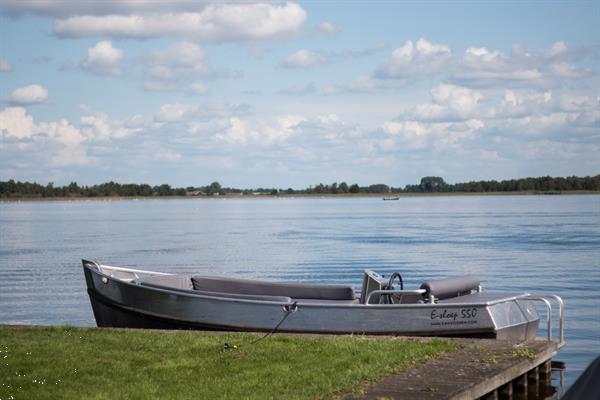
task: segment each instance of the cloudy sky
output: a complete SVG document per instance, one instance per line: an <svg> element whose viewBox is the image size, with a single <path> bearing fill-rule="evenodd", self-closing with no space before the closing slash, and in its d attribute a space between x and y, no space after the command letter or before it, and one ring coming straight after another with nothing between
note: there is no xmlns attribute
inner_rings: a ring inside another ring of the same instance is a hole
<svg viewBox="0 0 600 400"><path fill-rule="evenodd" d="M230 3L189 0L124 0L118 1L0 0L0 180L14 179L44 182L93 184L109 180L181 186L202 185L218 180L223 186L302 188L321 182L386 183L395 186L418 182L421 176L440 175L450 182L541 176L594 175L600 173L600 2L384 2L362 1Z"/></svg>

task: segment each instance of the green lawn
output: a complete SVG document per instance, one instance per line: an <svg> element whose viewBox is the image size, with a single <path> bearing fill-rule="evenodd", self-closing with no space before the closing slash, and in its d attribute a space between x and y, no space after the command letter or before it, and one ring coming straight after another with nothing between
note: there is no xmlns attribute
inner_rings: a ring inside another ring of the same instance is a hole
<svg viewBox="0 0 600 400"><path fill-rule="evenodd" d="M330 398L336 394L358 388L360 384L456 348L456 344L443 340L420 341L404 339L367 338L361 336L347 337L316 337L275 335L252 345L248 344L258 336L247 334L215 334L196 332L166 332L63 327L33 328L12 328L0 327L0 399L165 399L170 398L223 399L299 399ZM237 349L222 351L224 342L241 346Z"/></svg>

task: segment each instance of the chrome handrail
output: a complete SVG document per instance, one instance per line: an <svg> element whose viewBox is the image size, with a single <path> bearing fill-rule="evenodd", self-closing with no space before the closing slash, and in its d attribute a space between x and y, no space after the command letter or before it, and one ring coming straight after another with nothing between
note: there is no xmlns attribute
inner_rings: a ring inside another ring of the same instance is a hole
<svg viewBox="0 0 600 400"><path fill-rule="evenodd" d="M528 295L522 299L542 302L546 306L547 314L547 336L548 340L552 340L552 306L549 300L554 300L558 304L559 312L559 337L558 348L562 348L565 344L564 337L564 303L561 297L554 295Z"/></svg>
<svg viewBox="0 0 600 400"><path fill-rule="evenodd" d="M370 302L372 296L379 294L379 295L384 294L417 294L422 295L426 293L426 289L408 290L388 290L382 289L384 290L374 290L370 292L369 293L365 301L365 305L371 305Z"/></svg>

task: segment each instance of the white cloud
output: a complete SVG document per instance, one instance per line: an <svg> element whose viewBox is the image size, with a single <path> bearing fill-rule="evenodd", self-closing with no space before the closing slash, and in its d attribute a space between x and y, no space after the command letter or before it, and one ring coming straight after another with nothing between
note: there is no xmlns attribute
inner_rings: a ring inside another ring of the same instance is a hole
<svg viewBox="0 0 600 400"><path fill-rule="evenodd" d="M245 122L239 118L235 117L229 120L229 126L224 132L216 133L215 138L220 141L223 141L229 144L245 145L248 139L248 129Z"/></svg>
<svg viewBox="0 0 600 400"><path fill-rule="evenodd" d="M144 75L145 80L144 85L144 90L151 91L174 91L178 89L182 86L184 81L195 76L206 74L208 69L204 62L206 55L204 51L199 45L186 41L182 41L174 44L166 49L154 52L145 57L144 60L147 66ZM193 93L198 92L192 88Z"/></svg>
<svg viewBox="0 0 600 400"><path fill-rule="evenodd" d="M121 73L119 65L123 57L123 50L113 47L111 41L102 41L97 43L94 47L88 49L86 57L80 61L80 66L84 69L95 74L104 76L113 75L118 75Z"/></svg>
<svg viewBox="0 0 600 400"><path fill-rule="evenodd" d="M580 78L590 76L591 72L588 70L580 69L564 61L557 61L559 62L552 63L548 65L548 69L550 73L553 77L560 78Z"/></svg>
<svg viewBox="0 0 600 400"><path fill-rule="evenodd" d="M443 151L451 150L462 152L462 143L475 140L486 126L486 121L474 118L466 118L471 111L477 108L477 104L480 94L465 88L442 84L431 91L434 103L417 106L407 115L396 121L387 121L382 124L381 129L387 136L380 140L379 145L384 151L400 151L407 149L417 150L427 148ZM421 117L420 113L426 114ZM428 109L429 113L425 113Z"/></svg>
<svg viewBox="0 0 600 400"><path fill-rule="evenodd" d="M20 107L9 107L0 111L0 134L4 137L16 140L16 148L23 150L38 152L38 154L44 154L45 160L37 160L41 163L46 162L48 167L62 167L72 165L85 165L95 163L97 159L88 155L88 147L99 141L109 141L126 138L151 126L148 120L138 115L127 121L110 119L106 114L96 112L83 105L82 110L91 112L91 115L81 116L79 126L72 124L68 119L46 122L35 122L32 116L27 114L26 108Z"/></svg>
<svg viewBox="0 0 600 400"><path fill-rule="evenodd" d="M79 146L85 141L85 137L78 128L74 127L67 119L62 119L57 122L43 123L40 124L40 130L45 133L50 137L55 139L66 146L74 147Z"/></svg>
<svg viewBox="0 0 600 400"><path fill-rule="evenodd" d="M206 56L204 50L199 46L190 42L179 42L164 50L155 52L146 57L146 62L149 66L145 73L151 78L165 80L169 80L181 77L205 72L207 68L204 64L204 60Z"/></svg>
<svg viewBox="0 0 600 400"><path fill-rule="evenodd" d="M568 49L566 45L563 41L558 41L560 42L555 42L545 53L545 54L548 58L552 58L562 56L566 53L567 53Z"/></svg>
<svg viewBox="0 0 600 400"><path fill-rule="evenodd" d="M105 116L99 116L91 115L89 116L82 116L80 119L80 123L84 126L89 126L90 128L88 130L90 138L96 136L103 138L109 138L111 133L111 129L108 123L108 118Z"/></svg>
<svg viewBox="0 0 600 400"><path fill-rule="evenodd" d="M461 65L456 73L454 74L453 79L458 81L476 85L483 85L488 84L492 85L507 84L534 84L542 79L542 74L537 67L530 65L522 65L514 63L505 55L497 51L490 51L484 47L479 48L471 47L465 51Z"/></svg>
<svg viewBox="0 0 600 400"><path fill-rule="evenodd" d="M440 70L452 57L452 53L450 49L447 45L439 44L434 44L423 38L419 38L414 45L411 40L406 41L403 46L395 49L388 60L376 70L375 77L381 79L405 79L432 73Z"/></svg>
<svg viewBox="0 0 600 400"><path fill-rule="evenodd" d="M20 104L32 104L44 102L48 99L48 91L43 87L39 85L35 84L16 89L12 92L8 98L11 103Z"/></svg>
<svg viewBox="0 0 600 400"><path fill-rule="evenodd" d="M562 96L560 103L560 109L567 111L577 111L600 110L600 96L594 99L588 96L580 96L567 94Z"/></svg>
<svg viewBox="0 0 600 400"><path fill-rule="evenodd" d="M0 58L0 72L2 72L7 73L12 71L13 69L13 67L7 60Z"/></svg>
<svg viewBox="0 0 600 400"><path fill-rule="evenodd" d="M460 63L452 76L452 80L464 85L486 87L508 86L513 87L546 87L562 85L568 79L576 79L588 77L592 74L590 70L578 68L568 63L566 59L572 52L564 42L556 42L548 49L543 49L536 52L529 52L517 45L513 46L513 52L509 55L504 54L497 50L491 51L484 47L470 47L466 50Z"/></svg>
<svg viewBox="0 0 600 400"><path fill-rule="evenodd" d="M446 106L461 115L469 115L476 107L483 96L480 92L464 87L448 84L441 84L431 91L433 101L437 104Z"/></svg>
<svg viewBox="0 0 600 400"><path fill-rule="evenodd" d="M263 147L285 142L296 133L299 128L300 124L306 121L305 117L297 115L285 115L265 120L261 119L253 119L243 120L237 117L233 117L228 119L225 125L214 137L218 141L237 146L254 145Z"/></svg>
<svg viewBox="0 0 600 400"><path fill-rule="evenodd" d="M306 69L325 65L336 62L340 62L368 57L385 49L384 44L375 44L375 45L360 49L354 50L331 51L326 53L319 53L305 49L301 49L289 55L283 60L280 63L281 66L287 68L302 68Z"/></svg>
<svg viewBox="0 0 600 400"><path fill-rule="evenodd" d="M442 83L436 87L431 91L432 103L421 104L414 107L408 113L410 117L422 121L441 121L464 120L481 113L479 109L479 103L483 98L483 94L475 90L455 85Z"/></svg>
<svg viewBox="0 0 600 400"><path fill-rule="evenodd" d="M315 52L310 51L305 49L301 49L293 53L286 57L286 59L281 62L281 66L288 68L303 68L301 69L311 68L323 65L327 63L327 59L326 57Z"/></svg>
<svg viewBox="0 0 600 400"><path fill-rule="evenodd" d="M419 149L425 147L427 144L429 135L432 133L431 127L429 127L425 124L417 121L412 121L392 122L388 121L383 123L382 128L384 132L392 136L392 138L384 139L381 144L385 148L392 148L396 146L398 140L405 146L414 149Z"/></svg>
<svg viewBox="0 0 600 400"><path fill-rule="evenodd" d="M318 26L318 32L324 35L334 35L338 32L338 28L333 24L332 23L327 21L322 21Z"/></svg>
<svg viewBox="0 0 600 400"><path fill-rule="evenodd" d="M75 127L67 119L62 119L56 122L43 122L39 124L39 128L40 132L55 140L63 146L57 150L50 154L50 161L52 166L59 167L74 165L83 165L95 163L95 159L87 155L87 149L84 143L86 139L79 128Z"/></svg>
<svg viewBox="0 0 600 400"><path fill-rule="evenodd" d="M35 124L32 117L28 115L26 109L22 107L8 107L1 111L0 112L0 131L5 135L11 136L20 139L28 138L39 132L38 128Z"/></svg>
<svg viewBox="0 0 600 400"><path fill-rule="evenodd" d="M526 93L513 90L506 89L500 103L492 112L496 118L516 118L534 114L542 113L551 111L553 106L552 101L552 91Z"/></svg>
<svg viewBox="0 0 600 400"><path fill-rule="evenodd" d="M165 104L161 106L159 111L157 115L157 120L161 122L174 122L182 120L185 114L193 109L193 107L189 105L176 103L177 104Z"/></svg>
<svg viewBox="0 0 600 400"><path fill-rule="evenodd" d="M56 154L52 155L51 160L51 165L55 167L60 167L76 165L87 165L94 164L98 161L96 158L88 156L86 148L80 145L75 145L73 146L66 146L59 150Z"/></svg>
<svg viewBox="0 0 600 400"><path fill-rule="evenodd" d="M266 146L270 145L276 142L285 142L296 132L297 127L307 119L303 116L297 115L286 115L276 118L275 122L265 123L263 121L262 125L253 138L258 141L261 145Z"/></svg>
<svg viewBox="0 0 600 400"><path fill-rule="evenodd" d="M80 122L83 127L83 135L89 140L98 140L121 139L128 137L142 130L144 124L140 123L140 118L134 118L129 126L124 122L120 120L111 120L106 113L94 112L92 115L83 116L80 118Z"/></svg>
<svg viewBox="0 0 600 400"><path fill-rule="evenodd" d="M285 3L280 5L264 3L246 4L234 4L221 3L207 5L199 12L171 12L144 14L107 15L103 16L81 15L55 20L54 31L60 37L71 37L108 36L116 38L134 38L141 39L166 36L198 41L213 41L218 42L269 39L293 34L297 32L306 19L306 13L300 5L293 3Z"/></svg>

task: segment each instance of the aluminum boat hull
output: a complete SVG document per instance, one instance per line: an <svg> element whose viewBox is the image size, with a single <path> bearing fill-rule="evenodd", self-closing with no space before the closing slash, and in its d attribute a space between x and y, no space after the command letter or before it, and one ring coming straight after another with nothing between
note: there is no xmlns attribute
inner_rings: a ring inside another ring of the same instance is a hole
<svg viewBox="0 0 600 400"><path fill-rule="evenodd" d="M288 315L277 331L284 332L334 334L371 334L388 335L485 337L510 340L527 340L535 338L539 323L539 316L532 302L523 295L483 292L430 304L328 304L298 302L296 310ZM84 263L84 271L88 293L98 327L217 330L236 331L271 331L284 317L289 303L206 296L192 293L139 285Z"/></svg>

